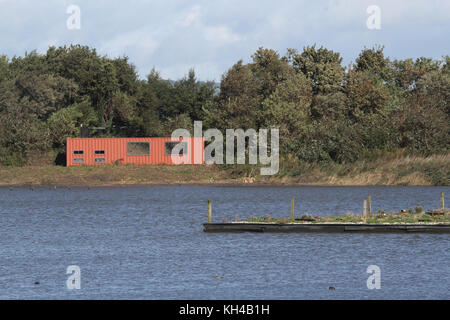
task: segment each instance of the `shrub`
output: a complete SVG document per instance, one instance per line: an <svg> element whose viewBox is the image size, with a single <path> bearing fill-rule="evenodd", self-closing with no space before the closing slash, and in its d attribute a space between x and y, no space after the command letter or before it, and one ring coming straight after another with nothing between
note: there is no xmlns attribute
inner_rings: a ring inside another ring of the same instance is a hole
<svg viewBox="0 0 450 320"><path fill-rule="evenodd" d="M304 214L299 218L298 219L298 220L305 221L315 221L314 217L308 214Z"/></svg>
<svg viewBox="0 0 450 320"><path fill-rule="evenodd" d="M415 209L415 213L418 214L423 213L424 211L424 210L423 206L416 206Z"/></svg>

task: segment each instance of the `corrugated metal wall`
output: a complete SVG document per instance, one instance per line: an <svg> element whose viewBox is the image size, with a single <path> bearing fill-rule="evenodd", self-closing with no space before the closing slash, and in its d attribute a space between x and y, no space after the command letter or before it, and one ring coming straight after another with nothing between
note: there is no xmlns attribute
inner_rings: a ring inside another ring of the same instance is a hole
<svg viewBox="0 0 450 320"><path fill-rule="evenodd" d="M67 159L66 166L83 165L118 164L174 164L171 156L165 154L165 142L172 142L171 138L67 138ZM200 152L197 158L200 159L199 163L204 163L203 146L203 138L190 138L188 141L188 152L187 156L191 164L194 164L194 153L193 146L196 145L196 152ZM127 155L127 142L150 142L150 155ZM95 151L104 151L104 154L96 154ZM75 151L82 151L82 154L76 154ZM95 162L100 161L104 160L104 162Z"/></svg>

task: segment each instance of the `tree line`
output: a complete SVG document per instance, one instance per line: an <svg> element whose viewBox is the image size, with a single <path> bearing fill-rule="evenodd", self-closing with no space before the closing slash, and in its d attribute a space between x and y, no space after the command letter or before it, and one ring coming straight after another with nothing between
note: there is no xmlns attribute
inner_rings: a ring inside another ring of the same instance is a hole
<svg viewBox="0 0 450 320"><path fill-rule="evenodd" d="M194 120L202 120L204 129L215 128L222 130L229 128L280 128L280 152L283 157L290 157L306 162L330 162L347 163L400 149L409 154L429 155L448 152L450 144L449 134L450 106L450 56L445 56L440 60L427 58L392 60L384 56L383 47L364 48L354 62L344 67L340 53L322 47L308 46L302 50L288 49L284 57L273 49L260 48L253 54L249 63L239 61L223 74L220 83L198 81L192 68L184 78L174 81L163 79L154 68L145 79L139 79L135 68L127 57L111 58L99 55L95 49L79 45L50 47L45 54L27 53L22 57L0 56L0 165L22 165L27 163L31 154L64 151L66 137L80 136L80 126L103 130L91 130L92 136L125 137L169 136L174 129L181 128L192 129Z"/></svg>

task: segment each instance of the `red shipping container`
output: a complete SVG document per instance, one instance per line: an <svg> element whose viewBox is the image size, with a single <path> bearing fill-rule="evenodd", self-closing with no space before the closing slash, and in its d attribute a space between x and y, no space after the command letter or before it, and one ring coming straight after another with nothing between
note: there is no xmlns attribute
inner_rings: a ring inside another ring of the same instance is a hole
<svg viewBox="0 0 450 320"><path fill-rule="evenodd" d="M180 142L174 141L169 137L159 138L67 138L66 157L66 166L85 165L116 164L134 164L138 165L151 164L166 164L171 165L176 164L173 159L182 156L174 155L172 158L172 148ZM190 138L185 140L185 148L184 159L186 164L204 164L204 138ZM198 158L193 157L195 152Z"/></svg>

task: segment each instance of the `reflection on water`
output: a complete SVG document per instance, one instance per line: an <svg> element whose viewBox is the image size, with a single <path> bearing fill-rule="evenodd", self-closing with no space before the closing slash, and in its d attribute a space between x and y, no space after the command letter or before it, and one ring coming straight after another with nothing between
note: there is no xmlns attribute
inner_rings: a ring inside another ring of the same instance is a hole
<svg viewBox="0 0 450 320"><path fill-rule="evenodd" d="M374 299L406 299L413 298L450 299L449 250L450 234L205 234L201 225L207 219L207 199L213 200L213 220L218 221L227 218L271 215L277 217L290 216L290 197L296 198L296 214L331 215L362 211L362 201L371 193L373 209L398 210L421 205L427 209L439 207L439 194L443 191L450 195L450 187L247 187L157 186L149 187L74 188L70 189L26 188L0 188L0 299L101 299L105 298L140 299ZM77 264L81 269L81 290L69 291L66 287L66 267ZM367 276L366 270L369 265L378 265L381 269L381 290L368 290L366 284Z"/></svg>

